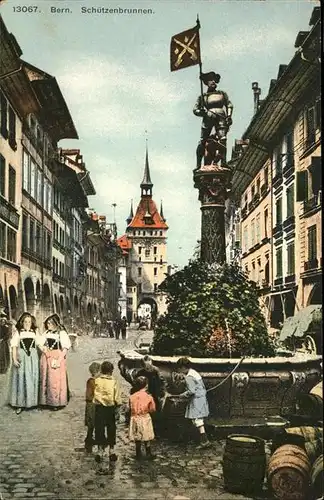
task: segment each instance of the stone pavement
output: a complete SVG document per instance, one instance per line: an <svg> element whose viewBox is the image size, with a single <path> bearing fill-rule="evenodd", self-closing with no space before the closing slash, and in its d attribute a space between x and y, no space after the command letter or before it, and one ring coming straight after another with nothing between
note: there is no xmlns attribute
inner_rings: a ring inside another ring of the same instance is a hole
<svg viewBox="0 0 324 500"><path fill-rule="evenodd" d="M72 397L67 407L57 412L38 410L25 411L18 415L5 405L7 376L0 375L0 500L15 499L42 499L73 500L85 499L102 500L130 500L140 498L144 500L238 500L249 497L227 493L223 487L221 460L224 442L214 442L210 450L198 451L193 443L186 444L172 443L165 440L157 440L154 444L154 451L158 458L153 462L137 463L134 459L134 445L129 442L127 426L123 421L118 424L116 452L119 458L115 464L107 464L107 475L98 475L98 468L93 455L85 453L84 448L85 429L84 424L84 394L89 362L108 359L115 363L115 376L119 379L122 386L124 402L128 400L129 384L120 377L117 364L119 358L117 351L122 348L134 348L134 342L142 332L130 331L128 340L81 337L76 352L69 352L68 367L69 381Z"/></svg>

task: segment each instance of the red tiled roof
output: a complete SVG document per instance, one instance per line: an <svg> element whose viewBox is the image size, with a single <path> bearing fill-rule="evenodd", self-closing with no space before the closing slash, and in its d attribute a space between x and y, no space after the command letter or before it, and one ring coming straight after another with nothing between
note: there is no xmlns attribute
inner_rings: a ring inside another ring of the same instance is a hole
<svg viewBox="0 0 324 500"><path fill-rule="evenodd" d="M129 239L128 239L127 235L124 235L117 239L117 244L121 249L124 255L128 254L128 252L132 247L132 241Z"/></svg>
<svg viewBox="0 0 324 500"><path fill-rule="evenodd" d="M135 215L132 220L128 227L129 228L136 228L159 229L168 229L167 225L162 218L157 209L155 202L151 198L143 197L140 202L137 208ZM148 211L151 216L151 220L154 222L150 224L145 222L144 217Z"/></svg>

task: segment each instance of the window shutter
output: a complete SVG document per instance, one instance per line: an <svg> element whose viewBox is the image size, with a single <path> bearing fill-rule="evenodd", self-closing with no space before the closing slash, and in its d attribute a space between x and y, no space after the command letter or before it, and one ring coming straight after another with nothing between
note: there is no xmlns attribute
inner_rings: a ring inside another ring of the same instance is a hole
<svg viewBox="0 0 324 500"><path fill-rule="evenodd" d="M306 170L295 173L297 174L297 179L296 177L297 182L296 191L296 200L297 202L306 200L307 198L308 178L308 172Z"/></svg>

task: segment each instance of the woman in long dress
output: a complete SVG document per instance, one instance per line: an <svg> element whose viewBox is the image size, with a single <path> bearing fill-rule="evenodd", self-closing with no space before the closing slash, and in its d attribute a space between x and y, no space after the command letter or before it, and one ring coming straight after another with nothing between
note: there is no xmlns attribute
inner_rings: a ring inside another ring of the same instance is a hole
<svg viewBox="0 0 324 500"><path fill-rule="evenodd" d="M44 321L45 332L42 337L42 353L40 363L40 392L39 405L48 406L55 410L66 406L68 402L68 391L67 376L66 359L67 353L71 346L71 343L68 335L61 324L60 318L57 314L53 314Z"/></svg>
<svg viewBox="0 0 324 500"><path fill-rule="evenodd" d="M23 409L37 407L38 403L39 383L39 357L37 349L40 342L40 337L37 330L35 317L25 311L18 320L11 339L10 344L12 356L12 363L10 380L9 385L9 404L16 409L16 413L20 414Z"/></svg>

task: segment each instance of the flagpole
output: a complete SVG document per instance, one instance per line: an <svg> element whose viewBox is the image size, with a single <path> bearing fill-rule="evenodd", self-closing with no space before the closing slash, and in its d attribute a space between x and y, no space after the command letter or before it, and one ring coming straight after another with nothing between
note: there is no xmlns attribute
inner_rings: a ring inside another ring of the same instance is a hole
<svg viewBox="0 0 324 500"><path fill-rule="evenodd" d="M203 87L203 83L201 78L202 70L201 51L201 47L199 47L199 73L200 85L201 97L202 107L204 104ZM196 22L197 30L199 31L201 27L198 13Z"/></svg>

